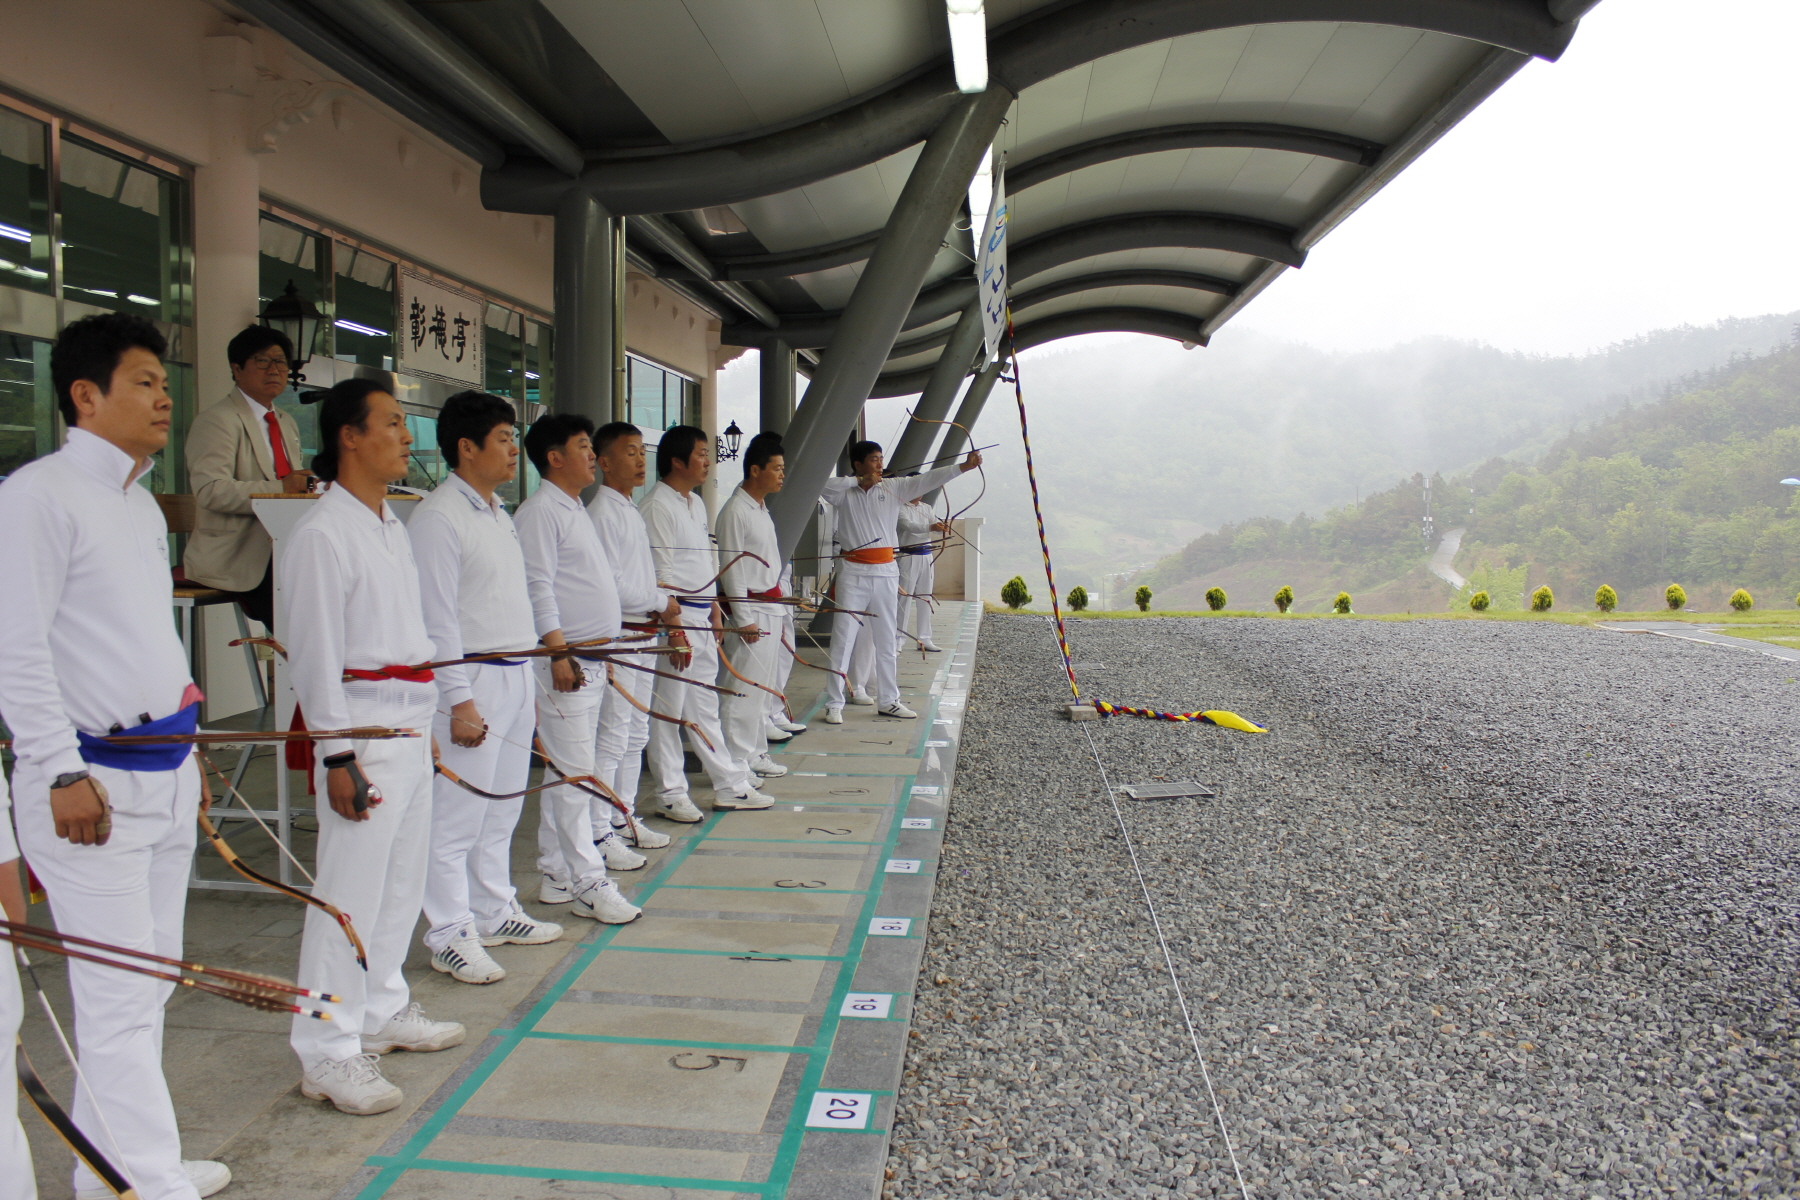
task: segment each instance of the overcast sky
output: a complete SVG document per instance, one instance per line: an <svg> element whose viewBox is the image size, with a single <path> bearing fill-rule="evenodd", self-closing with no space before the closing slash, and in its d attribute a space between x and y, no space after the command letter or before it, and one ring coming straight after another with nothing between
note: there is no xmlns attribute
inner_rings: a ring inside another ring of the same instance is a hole
<svg viewBox="0 0 1800 1200"><path fill-rule="evenodd" d="M1557 354L1578 353L1658 328L1800 309L1800 159L1795 47L1800 46L1800 0L1602 0L1559 63L1532 61L1501 90L1312 251L1305 269L1288 272L1219 334L1216 343L1241 328L1333 349L1380 347L1432 334L1480 340L1503 348ZM721 420L756 428L756 355L751 351L721 374ZM1041 349L1038 353L1131 341L1138 335L1097 335ZM871 403L871 431L892 425L891 404Z"/></svg>

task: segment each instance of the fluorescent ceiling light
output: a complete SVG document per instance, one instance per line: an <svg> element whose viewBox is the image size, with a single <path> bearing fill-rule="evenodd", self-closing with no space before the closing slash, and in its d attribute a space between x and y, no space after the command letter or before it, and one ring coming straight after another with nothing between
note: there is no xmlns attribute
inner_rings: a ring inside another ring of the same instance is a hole
<svg viewBox="0 0 1800 1200"><path fill-rule="evenodd" d="M27 230L0 223L0 237L22 242L30 242L31 236Z"/></svg>
<svg viewBox="0 0 1800 1200"><path fill-rule="evenodd" d="M367 336L380 337L389 337L389 332L346 320L340 319L333 322L336 327L355 333Z"/></svg>
<svg viewBox="0 0 1800 1200"><path fill-rule="evenodd" d="M952 55L957 86L962 93L979 93L985 91L988 85L987 32L982 0L945 0Z"/></svg>
<svg viewBox="0 0 1800 1200"><path fill-rule="evenodd" d="M126 298L130 301L138 304L155 307L161 307L160 300L136 294L128 294Z"/></svg>

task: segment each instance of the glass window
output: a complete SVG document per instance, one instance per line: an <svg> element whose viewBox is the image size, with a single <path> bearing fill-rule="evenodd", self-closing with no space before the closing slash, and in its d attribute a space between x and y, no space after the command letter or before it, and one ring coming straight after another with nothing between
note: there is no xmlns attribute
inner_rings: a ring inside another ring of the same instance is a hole
<svg viewBox="0 0 1800 1200"><path fill-rule="evenodd" d="M46 152L48 128L45 124L0 108L0 283L40 292L51 291L47 161Z"/></svg>
<svg viewBox="0 0 1800 1200"><path fill-rule="evenodd" d="M129 161L73 137L64 137L61 152L60 195L63 247L63 291L65 298L98 307L135 313L172 324L186 325L187 263L182 182Z"/></svg>
<svg viewBox="0 0 1800 1200"><path fill-rule="evenodd" d="M426 490L434 488L446 478L450 472L438 447L436 418L408 413L407 426L414 440L410 448L411 463L405 486Z"/></svg>
<svg viewBox="0 0 1800 1200"><path fill-rule="evenodd" d="M491 303L486 306L485 368L487 392L517 400L523 398L521 367L522 338L524 319L521 314Z"/></svg>
<svg viewBox="0 0 1800 1200"><path fill-rule="evenodd" d="M395 268L391 261L341 242L335 246L336 287L333 342L335 358L385 370L393 370L395 314Z"/></svg>
<svg viewBox="0 0 1800 1200"><path fill-rule="evenodd" d="M333 310L329 296L329 244L324 237L264 214L259 224L259 311L284 294L290 281L298 294L328 314ZM330 356L330 327L328 322L320 330L318 345L296 348L301 357Z"/></svg>
<svg viewBox="0 0 1800 1200"><path fill-rule="evenodd" d="M523 399L554 408L552 327L529 319L525 324L521 366L524 377Z"/></svg>
<svg viewBox="0 0 1800 1200"><path fill-rule="evenodd" d="M54 395L49 368L50 342L12 334L0 334L0 479L33 459L49 453L54 449Z"/></svg>

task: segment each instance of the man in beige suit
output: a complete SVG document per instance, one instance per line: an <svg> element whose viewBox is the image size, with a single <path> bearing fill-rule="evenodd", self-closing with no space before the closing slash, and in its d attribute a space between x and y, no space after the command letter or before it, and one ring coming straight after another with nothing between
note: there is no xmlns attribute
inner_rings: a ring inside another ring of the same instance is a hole
<svg viewBox="0 0 1800 1200"><path fill-rule="evenodd" d="M248 617L272 628L272 542L252 511L252 495L273 492L302 493L308 491L312 474L301 467L298 427L290 415L275 408L274 401L288 385L292 345L284 333L262 326L250 326L234 337L226 348L236 389L197 415L186 436L186 463L196 499L196 522L182 559L186 575L192 582L230 592Z"/></svg>

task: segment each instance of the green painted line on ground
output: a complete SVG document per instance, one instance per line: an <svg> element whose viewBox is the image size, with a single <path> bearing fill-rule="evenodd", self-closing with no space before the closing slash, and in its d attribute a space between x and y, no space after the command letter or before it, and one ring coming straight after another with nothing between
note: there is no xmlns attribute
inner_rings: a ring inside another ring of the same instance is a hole
<svg viewBox="0 0 1800 1200"><path fill-rule="evenodd" d="M736 957L755 954L774 954L775 952L759 950L708 950L684 948L637 946L610 946L609 951L617 953L632 952L723 957ZM816 955L781 952L780 957L797 960L816 961L842 961L845 956L829 955Z"/></svg>
<svg viewBox="0 0 1800 1200"><path fill-rule="evenodd" d="M664 888L678 890L705 890L798 893L835 895L842 894L864 894L865 889L786 888L771 886L743 886L668 884Z"/></svg>
<svg viewBox="0 0 1800 1200"><path fill-rule="evenodd" d="M524 1178L550 1182L563 1180L747 1193L769 1196L779 1196L772 1183L665 1176L640 1175L627 1173L480 1163L460 1160L426 1159L403 1159L398 1156L371 1156L366 1162L393 1170L418 1170Z"/></svg>
<svg viewBox="0 0 1800 1200"><path fill-rule="evenodd" d="M716 841L748 842L765 842L783 844L797 844L821 846L835 846L856 845L869 846L882 845L883 842L835 839L829 841L814 839L786 839L720 836Z"/></svg>
<svg viewBox="0 0 1800 1200"><path fill-rule="evenodd" d="M411 1163L417 1163L421 1154L495 1072L524 1037L577 981L623 926L606 925L568 966L524 1019L511 1028L493 1031L498 1041L453 1094L441 1104L388 1163L375 1164L374 1159L365 1160L382 1168L357 1195L357 1200L380 1200L394 1185ZM684 839L684 844L642 892L647 897L669 878L718 825L721 815L715 814L693 835Z"/></svg>
<svg viewBox="0 0 1800 1200"><path fill-rule="evenodd" d="M815 1046L738 1043L587 1034L534 1031L526 1035L527 1039L670 1047L710 1051L721 1050L791 1054L809 1054L822 1052Z"/></svg>

